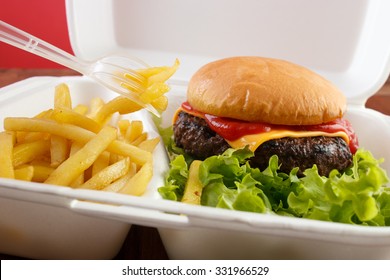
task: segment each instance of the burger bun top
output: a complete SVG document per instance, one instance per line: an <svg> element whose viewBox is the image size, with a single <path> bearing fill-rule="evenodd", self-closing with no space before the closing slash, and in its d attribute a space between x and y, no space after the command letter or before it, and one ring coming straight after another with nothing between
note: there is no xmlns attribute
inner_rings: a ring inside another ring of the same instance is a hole
<svg viewBox="0 0 390 280"><path fill-rule="evenodd" d="M195 73L189 83L187 94L187 100L194 109L206 113L222 117L226 117L251 122L263 122L273 124L296 125L311 125L325 123L333 120L342 117L346 109L346 98L332 83L307 68L283 60L268 58L248 56L244 57L232 57L223 59L206 64Z"/></svg>

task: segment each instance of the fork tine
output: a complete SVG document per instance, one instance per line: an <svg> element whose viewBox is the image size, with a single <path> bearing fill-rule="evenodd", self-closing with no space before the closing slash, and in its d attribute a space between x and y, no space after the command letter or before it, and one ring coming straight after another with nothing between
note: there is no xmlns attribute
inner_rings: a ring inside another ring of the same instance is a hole
<svg viewBox="0 0 390 280"><path fill-rule="evenodd" d="M125 78L129 80L138 82L144 85L145 85L147 80L146 78L135 71L133 70L129 70L125 73L123 74Z"/></svg>
<svg viewBox="0 0 390 280"><path fill-rule="evenodd" d="M119 83L127 84L137 92L143 92L147 81L145 77L135 71L131 69L125 68L112 62L108 61L101 61L94 70L93 72L98 75L102 75L106 77L110 77L114 80Z"/></svg>
<svg viewBox="0 0 390 280"><path fill-rule="evenodd" d="M124 67L120 65L116 64L106 61L102 62L106 65L108 65L113 68L116 69L118 69L118 72L122 72L125 76L125 77L143 84L146 83L146 78L140 74L130 68Z"/></svg>
<svg viewBox="0 0 390 280"><path fill-rule="evenodd" d="M141 106L146 108L150 112L160 118L160 113L150 104L146 104L140 100L140 95L145 89L143 88L137 83L133 81L130 81L119 75L115 75L109 72L103 71L95 71L91 77L96 79L107 87L116 92L126 97L127 97ZM115 83L111 82L115 80Z"/></svg>
<svg viewBox="0 0 390 280"><path fill-rule="evenodd" d="M155 75L151 75L149 67L146 64L138 62L137 60L112 56L103 58L95 62L94 66L88 74L112 90L127 97L148 110L157 116L160 116L152 96L153 90L157 91L158 89L163 94L169 90L161 87L161 84L169 78L177 68L179 64L177 59L173 67L152 67L159 69ZM159 84L159 89L151 86ZM162 73L168 71L168 73Z"/></svg>
<svg viewBox="0 0 390 280"><path fill-rule="evenodd" d="M130 81L130 83L128 82L122 82L121 81L120 86L138 94L141 94L144 90L145 89L141 89L137 84Z"/></svg>
<svg viewBox="0 0 390 280"><path fill-rule="evenodd" d="M125 78L121 75L110 73L112 72L100 71L96 71L95 70L94 75L100 77L104 77L109 78L115 81L116 83L113 84L119 84L122 86L123 84L127 84L125 88L130 90L135 93L139 94L143 92L144 91L144 87L139 83L132 80L129 80Z"/></svg>

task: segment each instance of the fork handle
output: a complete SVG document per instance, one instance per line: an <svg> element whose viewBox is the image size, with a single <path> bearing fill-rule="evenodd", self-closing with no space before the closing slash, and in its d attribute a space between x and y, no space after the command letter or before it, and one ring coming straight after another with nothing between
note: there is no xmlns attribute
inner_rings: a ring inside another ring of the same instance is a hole
<svg viewBox="0 0 390 280"><path fill-rule="evenodd" d="M0 41L42 57L67 67L84 74L88 71L88 66L89 64L66 52L40 39L5 22L0 20Z"/></svg>

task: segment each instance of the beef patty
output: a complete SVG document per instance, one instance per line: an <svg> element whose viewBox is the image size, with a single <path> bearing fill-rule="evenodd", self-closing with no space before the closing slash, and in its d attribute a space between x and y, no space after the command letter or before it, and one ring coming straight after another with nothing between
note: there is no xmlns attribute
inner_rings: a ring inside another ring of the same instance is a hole
<svg viewBox="0 0 390 280"><path fill-rule="evenodd" d="M336 169L341 171L348 167L352 164L352 154L346 142L341 137L333 137L318 136L312 137L292 138L288 137L270 140L259 146L250 162L251 166L260 168L262 170L268 166L269 158L273 155L279 156L280 171L288 173L295 167L299 167L298 175L302 177L304 169L310 168L316 163L320 175L327 176L331 170ZM174 140L177 146L183 148L186 153L197 159L202 160L211 156L220 154L230 147L228 143L219 135L209 128L205 120L182 111L179 113L178 118L173 127L174 133Z"/></svg>

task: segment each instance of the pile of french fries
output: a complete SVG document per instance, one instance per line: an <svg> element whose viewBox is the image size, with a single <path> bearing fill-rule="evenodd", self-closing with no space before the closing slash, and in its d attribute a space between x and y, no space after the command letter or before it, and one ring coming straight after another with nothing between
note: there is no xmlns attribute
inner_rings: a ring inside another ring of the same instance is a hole
<svg viewBox="0 0 390 280"><path fill-rule="evenodd" d="M92 99L88 105L81 105L73 106L68 84L60 84L55 88L54 107L31 118L25 117L9 117L4 119L4 131L0 133L0 177L65 186L76 188L99 190L135 195L143 195L153 175L153 161L152 154L159 141L159 137L150 139L144 130L142 121L118 118L118 115L128 114L141 109L139 105L128 99L120 96L106 102L99 98Z"/></svg>

